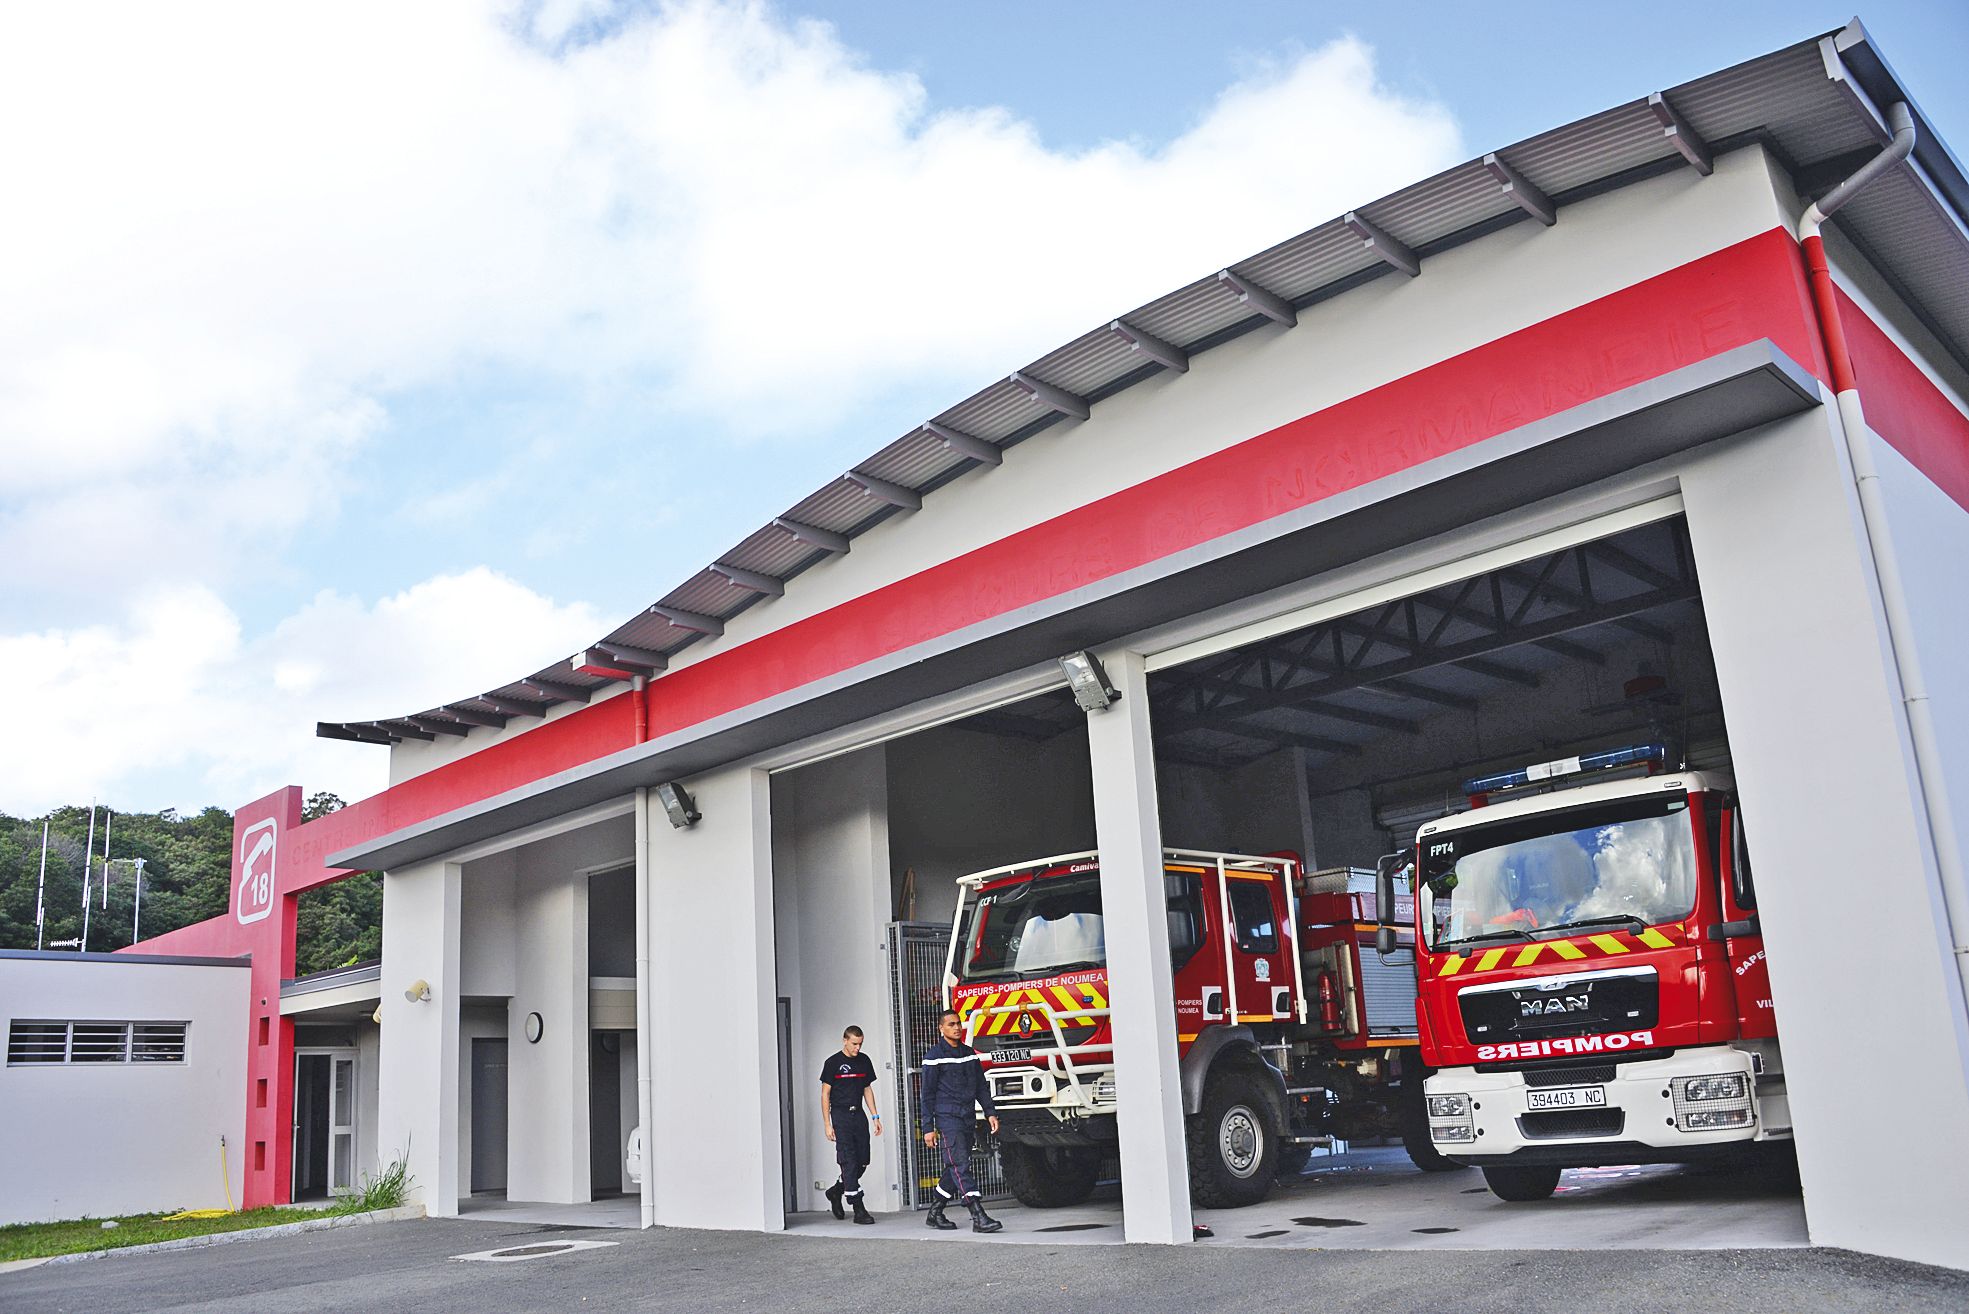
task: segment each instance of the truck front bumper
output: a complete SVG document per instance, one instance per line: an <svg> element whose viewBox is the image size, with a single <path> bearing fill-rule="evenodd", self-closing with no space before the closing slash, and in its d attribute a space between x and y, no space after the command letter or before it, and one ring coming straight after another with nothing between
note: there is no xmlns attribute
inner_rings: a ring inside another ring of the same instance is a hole
<svg viewBox="0 0 1969 1314"><path fill-rule="evenodd" d="M1077 1083L1060 1071L1034 1066L994 1066L986 1073L1001 1122L1001 1138L1021 1143L1071 1146L1114 1141L1116 1105L1112 1066L1076 1066Z"/></svg>
<svg viewBox="0 0 1969 1314"><path fill-rule="evenodd" d="M1457 1161L1480 1166L1501 1163L1580 1166L1693 1159L1789 1131L1789 1114L1771 1118L1772 1083L1761 1093L1753 1054L1723 1046L1705 1046L1643 1061L1491 1071L1469 1067L1445 1069L1431 1075L1425 1084L1432 1143L1437 1151Z"/></svg>

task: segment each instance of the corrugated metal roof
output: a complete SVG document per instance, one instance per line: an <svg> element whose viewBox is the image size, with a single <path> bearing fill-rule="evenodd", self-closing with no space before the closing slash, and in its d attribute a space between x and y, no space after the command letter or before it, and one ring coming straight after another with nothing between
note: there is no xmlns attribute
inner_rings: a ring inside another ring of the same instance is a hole
<svg viewBox="0 0 1969 1314"><path fill-rule="evenodd" d="M1801 171L1880 143L1885 137L1847 73L1858 72L1878 96L1906 94L1857 23L1664 91L1665 99L1704 141L1726 147L1761 139ZM1835 221L1869 253L1957 355L1969 361L1969 236L1963 228L1969 205L1959 167L1941 143L1927 142L1918 151L1944 200L1903 165L1853 201ZM1497 153L1556 201L1621 185L1662 167L1685 167L1645 96L1502 149ZM1477 159L1361 206L1358 211L1400 241L1425 253L1524 217ZM1391 271L1338 216L1229 267L1258 286L1301 306ZM1260 319L1212 275L1115 317L1186 351L1204 350ZM1099 399L1160 369L1102 322L1026 367L1023 372L1084 398ZM1010 445L1060 417L1007 378L994 381L935 418L944 425L995 444ZM960 477L973 463L918 426L853 467L912 490L928 490ZM836 478L781 515L850 537L891 514L885 503ZM784 581L831 554L768 523L719 556L722 562ZM528 681L592 691L611 682L561 663L459 704L481 721L516 706L544 710L554 699ZM705 569L666 594L660 604L723 620L772 599ZM623 623L603 641L669 654L704 636L647 610ZM402 734L377 722L323 723L320 734L389 743ZM1853 63L1846 67L1826 53L1834 38ZM456 723L441 707L416 715Z"/></svg>

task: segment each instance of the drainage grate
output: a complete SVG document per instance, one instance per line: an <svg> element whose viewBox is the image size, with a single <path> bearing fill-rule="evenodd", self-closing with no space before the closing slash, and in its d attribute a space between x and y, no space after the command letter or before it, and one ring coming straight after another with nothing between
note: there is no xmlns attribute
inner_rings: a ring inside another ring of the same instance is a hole
<svg viewBox="0 0 1969 1314"><path fill-rule="evenodd" d="M536 1243L453 1256L453 1260L479 1262L511 1263L615 1246L621 1243L612 1241L568 1240Z"/></svg>

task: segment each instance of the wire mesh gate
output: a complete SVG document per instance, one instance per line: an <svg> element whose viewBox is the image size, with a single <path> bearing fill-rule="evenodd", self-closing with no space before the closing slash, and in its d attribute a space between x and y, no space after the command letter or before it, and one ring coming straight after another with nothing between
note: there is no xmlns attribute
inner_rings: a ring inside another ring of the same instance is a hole
<svg viewBox="0 0 1969 1314"><path fill-rule="evenodd" d="M937 1037L937 1021L943 1007L942 988L950 931L947 925L919 922L894 922L887 927L891 990L891 1034L895 1037L900 1113L896 1151L904 1206L913 1209L929 1208L942 1167L939 1156L922 1143L919 1125L919 1098L922 1056ZM969 1167L972 1182L987 1200L1010 1198L995 1144L981 1123Z"/></svg>

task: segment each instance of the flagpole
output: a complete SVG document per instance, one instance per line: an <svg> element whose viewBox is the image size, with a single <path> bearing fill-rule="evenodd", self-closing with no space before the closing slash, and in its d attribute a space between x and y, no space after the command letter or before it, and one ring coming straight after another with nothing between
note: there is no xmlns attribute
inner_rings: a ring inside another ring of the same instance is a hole
<svg viewBox="0 0 1969 1314"><path fill-rule="evenodd" d="M104 864L105 878L101 888L101 908L107 910L108 887L111 879L110 858L110 835L113 809L105 808L104 823L105 844L102 853Z"/></svg>
<svg viewBox="0 0 1969 1314"><path fill-rule="evenodd" d="M80 942L80 951L86 953L89 927L90 897L92 890L91 881L94 855L93 842L95 828L97 804L92 800L88 834L85 844L84 883L82 894L82 908L84 919Z"/></svg>
<svg viewBox="0 0 1969 1314"><path fill-rule="evenodd" d="M43 944L45 913L45 878L49 830L49 821L44 818L44 830L41 853L39 880L37 886L37 952L41 951Z"/></svg>
<svg viewBox="0 0 1969 1314"><path fill-rule="evenodd" d="M132 946L139 942L139 936L141 902L141 888L145 859L138 857L135 861Z"/></svg>

